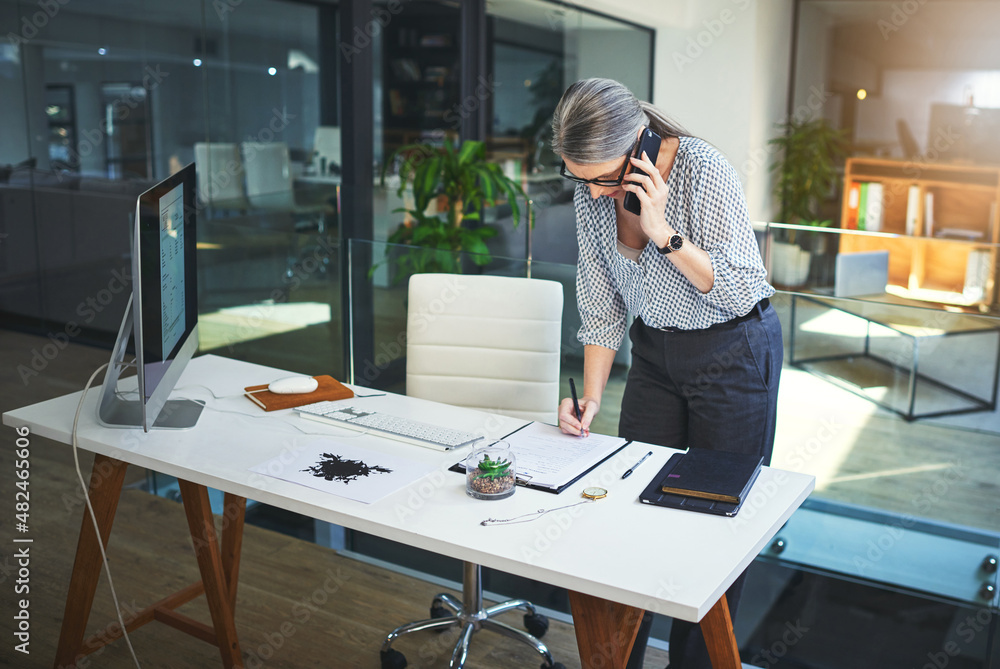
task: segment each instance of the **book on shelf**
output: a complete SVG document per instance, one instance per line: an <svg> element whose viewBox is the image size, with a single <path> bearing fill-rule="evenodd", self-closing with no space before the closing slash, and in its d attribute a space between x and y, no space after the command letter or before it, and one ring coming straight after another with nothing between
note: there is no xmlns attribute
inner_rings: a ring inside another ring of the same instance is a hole
<svg viewBox="0 0 1000 669"><path fill-rule="evenodd" d="M391 114L394 116L405 116L407 112L407 107L406 100L402 92L396 89L389 89L389 99Z"/></svg>
<svg viewBox="0 0 1000 669"><path fill-rule="evenodd" d="M868 183L863 181L860 185L859 206L858 212L857 227L858 230L866 230L866 221L868 190Z"/></svg>
<svg viewBox="0 0 1000 669"><path fill-rule="evenodd" d="M863 185L867 190L867 197L865 198L866 206L864 217L864 229L870 231L880 231L882 227L883 205L883 184L879 182L871 182Z"/></svg>
<svg viewBox="0 0 1000 669"><path fill-rule="evenodd" d="M963 297L970 301L981 301L985 296L990 273L990 249L978 248L970 251L966 267L965 279L963 291Z"/></svg>
<svg viewBox="0 0 1000 669"><path fill-rule="evenodd" d="M408 58L398 58L392 60L390 64L393 73L399 80L415 82L421 80L421 73L419 65L414 59Z"/></svg>
<svg viewBox="0 0 1000 669"><path fill-rule="evenodd" d="M424 70L424 81L431 83L435 83L440 86L446 82L450 75L450 68L443 66L427 66Z"/></svg>
<svg viewBox="0 0 1000 669"><path fill-rule="evenodd" d="M929 191L925 193L924 212L924 236L929 237L933 237L934 223L934 193Z"/></svg>
<svg viewBox="0 0 1000 669"><path fill-rule="evenodd" d="M920 196L920 188L916 185L910 185L908 189L907 198L907 205L905 221L905 234L911 236L916 235L919 218Z"/></svg>
<svg viewBox="0 0 1000 669"><path fill-rule="evenodd" d="M860 200L860 192L861 184L858 182L851 182L848 192L846 229L858 229L858 219Z"/></svg>
<svg viewBox="0 0 1000 669"><path fill-rule="evenodd" d="M935 237L960 240L975 241L982 240L985 234L983 230L952 227L939 227L935 233Z"/></svg>
<svg viewBox="0 0 1000 669"><path fill-rule="evenodd" d="M431 33L421 36L418 44L422 47L448 47L452 46L452 36L448 33Z"/></svg>

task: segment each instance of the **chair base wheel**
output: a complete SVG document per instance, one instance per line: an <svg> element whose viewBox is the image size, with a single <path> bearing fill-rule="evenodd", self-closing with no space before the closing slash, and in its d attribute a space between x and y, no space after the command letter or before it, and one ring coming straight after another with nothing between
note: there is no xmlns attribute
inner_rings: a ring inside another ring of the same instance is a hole
<svg viewBox="0 0 1000 669"><path fill-rule="evenodd" d="M541 669L565 669L565 667L562 663L556 662L552 664L544 663L541 665Z"/></svg>
<svg viewBox="0 0 1000 669"><path fill-rule="evenodd" d="M407 661L404 655L395 649L391 649L387 651L380 651L381 669L405 669L407 666Z"/></svg>
<svg viewBox="0 0 1000 669"><path fill-rule="evenodd" d="M543 638L549 627L549 621L545 615L537 613L529 613L524 615L523 620L525 629L533 636L537 638Z"/></svg>
<svg viewBox="0 0 1000 669"><path fill-rule="evenodd" d="M444 618L453 614L450 611L444 607L440 605L435 604L430 607L430 618L435 619Z"/></svg>

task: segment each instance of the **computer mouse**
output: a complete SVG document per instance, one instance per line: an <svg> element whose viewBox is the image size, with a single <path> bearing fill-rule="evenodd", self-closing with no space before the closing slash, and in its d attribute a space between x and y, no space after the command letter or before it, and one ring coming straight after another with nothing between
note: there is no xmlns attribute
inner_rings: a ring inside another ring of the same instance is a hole
<svg viewBox="0 0 1000 669"><path fill-rule="evenodd" d="M306 376L295 376L277 380L269 384L268 389L271 392L277 394L296 394L309 393L315 391L318 387L318 381L314 378Z"/></svg>

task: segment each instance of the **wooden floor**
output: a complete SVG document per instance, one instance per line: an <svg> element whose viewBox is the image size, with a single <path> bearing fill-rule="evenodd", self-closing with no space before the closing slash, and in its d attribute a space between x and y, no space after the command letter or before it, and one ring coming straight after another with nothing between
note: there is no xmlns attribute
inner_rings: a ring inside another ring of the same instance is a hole
<svg viewBox="0 0 1000 669"><path fill-rule="evenodd" d="M249 525L245 533L236 612L236 623L247 668L379 668L378 649L385 634L396 625L427 616L428 603L441 587L356 561L310 543ZM30 605L31 654L23 656L12 649L13 626L11 595L0 597L0 666L47 668L52 665L83 508L70 447L33 436L31 443L31 548ZM114 581L125 616L199 578L181 505L132 488L123 492L108 550ZM4 411L81 389L92 370L108 360L108 351L70 344L37 375L27 374L33 356L48 340L0 330L0 408ZM155 622L132 633L132 640L141 663L146 669L218 667L219 655L215 648ZM467 667L484 669L540 666L534 652L486 632L476 635ZM395 646L407 656L410 667L446 667L457 633L428 633L401 639ZM569 667L580 667L572 626L554 620L545 639L556 659ZM3 458L0 462L0 499L13 500L13 430L2 427ZM89 629L90 633L105 629L115 617L105 577L101 579ZM126 645L120 640L92 658L91 668L133 667ZM0 581L7 594L12 583L10 549L0 554ZM179 610L209 623L208 610L201 598ZM663 669L666 653L653 649L647 653L646 669ZM0 541L10 547L11 523L1 524ZM126 484L141 484L144 472L132 467ZM512 611L502 619L519 626L520 616ZM81 452L84 473L88 473L92 458Z"/></svg>

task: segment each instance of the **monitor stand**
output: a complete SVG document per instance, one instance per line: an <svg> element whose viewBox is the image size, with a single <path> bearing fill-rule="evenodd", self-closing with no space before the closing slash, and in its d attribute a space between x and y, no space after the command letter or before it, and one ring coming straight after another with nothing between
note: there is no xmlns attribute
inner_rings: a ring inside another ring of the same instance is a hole
<svg viewBox="0 0 1000 669"><path fill-rule="evenodd" d="M137 365L125 361L127 346L133 332L133 299L130 294L129 299L104 381L98 412L98 422L107 427L127 428L132 427L144 427L144 408L141 399L125 399L118 394L119 381L124 370ZM183 399L166 400L151 428L159 429L188 429L195 425L204 407L200 402ZM135 394L138 390L132 389L124 392Z"/></svg>

